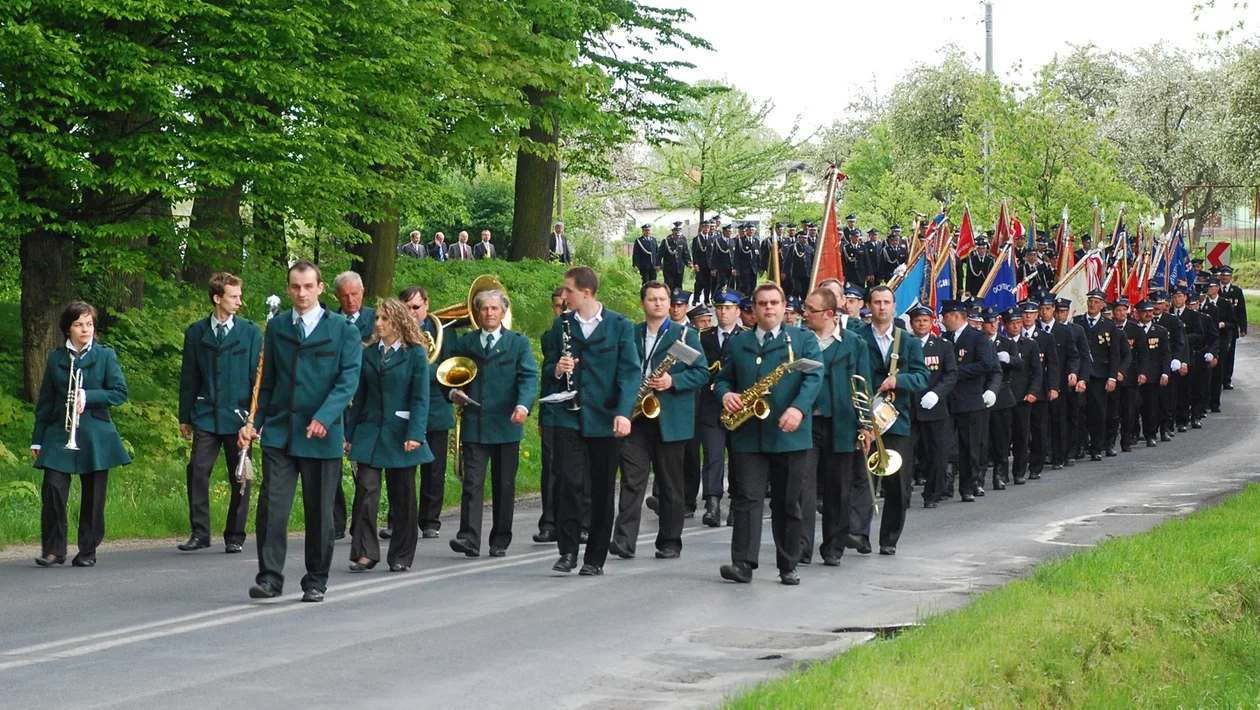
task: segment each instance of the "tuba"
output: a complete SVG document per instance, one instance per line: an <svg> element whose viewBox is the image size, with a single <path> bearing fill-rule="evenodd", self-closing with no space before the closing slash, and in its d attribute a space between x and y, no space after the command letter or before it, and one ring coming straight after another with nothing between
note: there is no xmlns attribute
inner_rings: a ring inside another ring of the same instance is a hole
<svg viewBox="0 0 1260 710"><path fill-rule="evenodd" d="M876 413L875 407L882 403L891 408L891 404L887 404L886 400L882 400L878 403L872 397L866 378L860 375L851 375L850 382L852 392L851 399L860 424L864 428L869 428L873 435L876 450L867 457L867 468L873 475L882 477L894 474L902 467L902 459L898 451L887 451L881 436L895 423L897 410L893 409L892 419L885 423Z"/></svg>
<svg viewBox="0 0 1260 710"><path fill-rule="evenodd" d="M467 357L457 356L446 359L439 365L435 376L440 385L457 390L472 382L478 374L478 367L474 361ZM455 397L455 427L454 431L455 447L455 472L458 479L463 480L461 433L462 411L465 406L481 406L476 402L461 393Z"/></svg>

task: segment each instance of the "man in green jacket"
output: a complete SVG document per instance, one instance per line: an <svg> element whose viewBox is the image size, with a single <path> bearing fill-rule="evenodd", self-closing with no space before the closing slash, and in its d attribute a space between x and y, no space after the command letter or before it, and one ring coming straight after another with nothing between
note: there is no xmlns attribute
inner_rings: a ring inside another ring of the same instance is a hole
<svg viewBox="0 0 1260 710"><path fill-rule="evenodd" d="M306 529L305 556L307 574L302 578L303 601L323 602L333 551L333 501L341 480L345 413L358 384L362 352L359 331L341 316L330 312L318 302L324 286L318 267L307 261L299 261L289 268L287 289L294 309L280 314L271 321L264 338L264 365L257 410L261 424L257 431L249 423L239 431L238 444L243 449L254 439L261 439L264 475L257 515L259 570L250 598L270 598L282 594L288 520L299 477L302 483Z"/></svg>
<svg viewBox="0 0 1260 710"><path fill-rule="evenodd" d="M600 278L587 266L569 268L564 279L564 297L571 312L557 318L552 329L561 333L561 343L568 342L556 358L548 358L543 367L544 374L559 380L571 375L580 409L575 416L558 421L555 434L555 447L559 454L557 510L560 558L552 569L566 574L576 568L581 518L581 499L584 480L590 480L591 514L589 537L580 574L584 576L601 576L609 549L614 515L614 487L619 459L618 442L632 431L630 417L635 403L640 379L640 363L629 318L607 309L596 298Z"/></svg>
<svg viewBox="0 0 1260 710"><path fill-rule="evenodd" d="M236 316L241 306L242 280L231 273L216 273L210 280L208 288L214 312L208 317L191 324L185 331L179 395L179 426L181 435L193 443L186 476L191 530L191 538L177 547L184 552L210 547L210 513L209 484L211 474L222 448L229 478L230 497L228 514L223 535L226 553L241 553L249 510L250 483L246 481L239 485L232 479L240 459L237 437L243 414L248 412L262 341L259 326Z"/></svg>
<svg viewBox="0 0 1260 710"><path fill-rule="evenodd" d="M734 519L732 538L732 564L721 566L721 577L739 583L749 583L758 563L764 503L768 480L771 490L772 528L781 583L795 586L801 582L795 570L799 559L801 538L801 489L812 441L811 418L805 415L813 411L823 380L821 370L789 372L780 378L763 398L769 409L765 418L753 418L732 431L733 486L731 508ZM715 390L726 412L734 414L745 408L741 395L779 367L798 358L819 362L820 352L817 338L804 329L783 325L786 298L780 286L762 282L752 295L757 325L734 336L729 354L715 383Z"/></svg>
<svg viewBox="0 0 1260 710"><path fill-rule="evenodd" d="M464 469L460 529L450 543L451 550L473 557L480 555L483 505L486 471L490 468L493 506L493 524L489 538L489 556L502 558L511 542L516 480L523 428L538 389L539 371L529 338L518 332L507 330L501 322L512 306L508 295L498 289L477 293L473 304L480 327L461 336L454 347L453 356L470 358L477 365L477 376L462 390L452 390L454 401L470 399L477 404L463 407L461 432Z"/></svg>
<svg viewBox="0 0 1260 710"><path fill-rule="evenodd" d="M657 417L639 416L633 420L631 431L621 445L621 495L610 551L625 559L634 557L649 473L654 468L659 494L657 511L660 517L656 546L656 558L675 559L680 556L685 504L683 473L685 448L694 435L696 419L696 391L710 379L696 330L669 320L670 296L668 285L653 280L641 287L641 302L646 321L634 327L635 344L641 361L641 382L646 381L657 402ZM657 377L651 377L668 356L669 349L680 341L697 352L691 364L678 360Z"/></svg>

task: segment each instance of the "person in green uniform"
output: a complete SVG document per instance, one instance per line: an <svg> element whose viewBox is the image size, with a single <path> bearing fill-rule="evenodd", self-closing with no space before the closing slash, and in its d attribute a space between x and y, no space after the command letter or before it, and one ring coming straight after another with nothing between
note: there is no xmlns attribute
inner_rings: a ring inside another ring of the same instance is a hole
<svg viewBox="0 0 1260 710"><path fill-rule="evenodd" d="M358 330L361 340L366 344L374 335L375 309L362 305L365 289L360 275L353 271L345 271L335 276L333 282L334 294L339 304L338 309L334 312L345 317L348 322ZM347 529L346 503L344 490L339 483L335 492L334 509L334 538L339 540L345 537Z"/></svg>
<svg viewBox="0 0 1260 710"><path fill-rule="evenodd" d="M381 476L384 469L390 510L394 512L395 529L386 558L391 572L407 571L413 564L418 535L416 496L416 468L432 460L432 453L425 441L429 392L429 365L418 327L403 302L387 298L377 305L373 336L364 347L358 386L346 422L347 455L356 465L350 569L356 573L374 568L381 558L376 526L381 492Z"/></svg>
<svg viewBox="0 0 1260 710"><path fill-rule="evenodd" d="M696 391L710 379L697 331L668 319L671 301L668 285L654 280L641 287L641 303L646 321L635 326L634 335L641 366L641 381L646 381L659 402L659 416L655 418L641 417L633 421L631 431L620 446L621 492L610 551L625 560L634 556L650 468L655 471L659 500L657 511L660 517L655 554L658 559L675 559L680 556L685 504L683 473L685 449L694 434L696 419ZM697 351L698 358L690 364L676 360L668 370L649 380L668 355L669 348L680 341Z"/></svg>
<svg viewBox="0 0 1260 710"><path fill-rule="evenodd" d="M305 559L307 574L302 578L303 602L323 602L333 554L333 501L340 482L344 447L345 413L359 382L362 353L359 331L342 316L332 313L318 301L325 288L318 267L308 261L299 261L289 268L287 290L294 308L273 318L264 336L264 367L257 405L259 428L248 424L239 431L238 444L243 449L254 439L261 439L264 476L259 498L256 523L258 543L259 569L255 584L249 591L251 598L272 598L283 593L283 570L287 546L287 526L299 478L302 483L305 523Z"/></svg>
<svg viewBox="0 0 1260 710"><path fill-rule="evenodd" d="M110 408L126 401L129 392L114 350L95 341L96 309L84 301L74 301L62 313L58 322L66 342L49 353L37 400L31 449L35 468L43 470L41 529L41 555L35 563L45 567L64 563L67 546L67 505L72 475L79 475L81 490L78 541L79 551L71 562L76 567L93 567L96 563L96 550L105 534L104 512L109 469L132 462L111 419ZM71 375L82 380L71 390Z"/></svg>
<svg viewBox="0 0 1260 710"><path fill-rule="evenodd" d="M443 395L443 389L436 381L436 366L431 366L428 373L430 378L428 418L426 432L426 442L434 458L420 467L418 522L422 537L426 539L438 538L441 525L440 517L443 506L448 457L449 432L454 426L453 404ZM423 333L427 333L436 342L438 332L433 320L428 317L430 304L428 294L422 286L409 286L400 293L399 298L407 307ZM430 362L440 363L449 357L454 345L454 331L449 331L443 339L442 351Z"/></svg>
<svg viewBox="0 0 1260 710"><path fill-rule="evenodd" d="M232 478L241 459L236 437L244 415L248 411L262 342L261 331L257 325L236 316L242 304L242 280L231 273L214 274L207 285L213 310L211 315L190 325L185 331L179 395L179 426L181 435L192 443L186 477L191 531L189 540L177 546L182 551L193 551L210 547L210 476L222 448L229 478L230 501L223 535L226 553L241 553L249 511L250 481L238 485Z"/></svg>
<svg viewBox="0 0 1260 710"><path fill-rule="evenodd" d="M454 347L452 355L471 359L477 366L477 376L461 390L451 391L455 400L471 398L477 406L463 406L461 436L464 471L459 532L449 543L452 550L473 558L480 555L485 479L489 467L492 489L493 523L488 540L490 557L502 557L511 543L516 481L524 426L538 389L539 371L529 337L503 327L504 315L510 312L511 301L505 292L491 289L478 293L473 302L480 328L461 335Z"/></svg>
<svg viewBox="0 0 1260 710"><path fill-rule="evenodd" d="M731 546L732 563L721 567L722 578L741 583L750 583L758 562L764 503L768 481L771 492L772 528L781 583L794 586L801 582L796 570L801 540L801 489L812 441L812 414L823 380L821 369L784 374L765 398L769 410L766 419L751 419L732 432L733 486L731 508L734 521ZM783 324L786 298L778 284L760 283L752 295L757 325L732 337L730 353L715 381L715 391L726 411L734 414L744 407L741 394L792 358L821 361L817 337L806 330Z"/></svg>
<svg viewBox="0 0 1260 710"><path fill-rule="evenodd" d="M555 434L559 421L567 420L576 427L576 414L568 410L568 402L547 402L547 397L563 391L565 380L552 377L540 376L539 430L541 446L541 475L540 490L542 511L538 522L539 532L532 537L535 544L555 543L558 539L556 510L557 504L557 466L558 456L555 451ZM543 333L541 343L544 361L558 361L562 351L561 333L553 328ZM589 482L584 481L580 499L581 505L581 522L579 542L585 544L588 538L591 504ZM558 318L568 312L562 286L552 292L552 304L553 316Z"/></svg>
<svg viewBox="0 0 1260 710"><path fill-rule="evenodd" d="M560 381L571 375L580 410L557 422L555 445L559 454L557 510L560 558L552 569L566 574L577 567L577 553L580 542L581 502L584 480L589 480L592 505L589 538L585 550L581 576L602 575L612 531L619 440L631 433L630 416L636 400L640 376L640 365L631 320L608 309L596 299L600 279L590 267L580 266L566 270L563 289L570 312L556 319L551 330L559 332L562 349L544 362L543 373Z"/></svg>

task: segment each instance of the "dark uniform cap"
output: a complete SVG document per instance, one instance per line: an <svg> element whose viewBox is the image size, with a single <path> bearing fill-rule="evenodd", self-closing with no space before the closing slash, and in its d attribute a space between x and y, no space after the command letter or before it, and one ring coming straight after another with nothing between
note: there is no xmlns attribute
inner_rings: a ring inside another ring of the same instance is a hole
<svg viewBox="0 0 1260 710"><path fill-rule="evenodd" d="M694 307L687 312L687 317L693 320L701 317L708 316L712 317L714 313L709 307L702 304Z"/></svg>
<svg viewBox="0 0 1260 710"><path fill-rule="evenodd" d="M642 230L650 230L653 226L649 224L644 224L640 226Z"/></svg>
<svg viewBox="0 0 1260 710"><path fill-rule="evenodd" d="M1042 296L1038 302L1040 306L1052 306L1056 305L1056 298L1052 295L1047 294Z"/></svg>
<svg viewBox="0 0 1260 710"><path fill-rule="evenodd" d="M1101 300L1106 301L1106 293L1101 290L1096 289L1088 292L1087 294L1087 298L1095 298Z"/></svg>
<svg viewBox="0 0 1260 710"><path fill-rule="evenodd" d="M873 315L872 311L865 307L862 307L859 312L859 318L865 318L872 317Z"/></svg>
<svg viewBox="0 0 1260 710"><path fill-rule="evenodd" d="M1137 311L1154 311L1154 304L1149 299L1145 299L1138 302L1134 307Z"/></svg>
<svg viewBox="0 0 1260 710"><path fill-rule="evenodd" d="M988 248L989 244L988 240L982 237L975 241L975 246L978 248Z"/></svg>
<svg viewBox="0 0 1260 710"><path fill-rule="evenodd" d="M941 313L960 312L966 312L966 306L963 301L955 300L943 300L941 303Z"/></svg>
<svg viewBox="0 0 1260 710"><path fill-rule="evenodd" d="M1188 294L1188 290L1186 286L1181 284L1177 284L1172 286L1170 290L1170 294L1173 295L1181 294L1184 295Z"/></svg>
<svg viewBox="0 0 1260 710"><path fill-rule="evenodd" d="M1220 286L1220 279L1213 277L1209 277L1207 280L1207 286Z"/></svg>
<svg viewBox="0 0 1260 710"><path fill-rule="evenodd" d="M1161 290L1160 291L1156 291L1150 294L1151 301L1156 304L1161 303L1166 303L1168 300L1168 294Z"/></svg>
<svg viewBox="0 0 1260 710"><path fill-rule="evenodd" d="M867 235L869 236L876 235L880 234L879 230L875 228L871 228L867 230Z"/></svg>
<svg viewBox="0 0 1260 710"><path fill-rule="evenodd" d="M982 320L986 323L993 323L999 321L999 315L995 308L982 308L981 315Z"/></svg>
<svg viewBox="0 0 1260 710"><path fill-rule="evenodd" d="M741 311L751 313L754 311L754 304L751 298L745 296L740 302L740 307Z"/></svg>
<svg viewBox="0 0 1260 710"><path fill-rule="evenodd" d="M967 319L970 321L983 321L983 308L977 307L969 307L966 312Z"/></svg>
<svg viewBox="0 0 1260 710"><path fill-rule="evenodd" d="M743 298L742 294L737 291L724 288L714 297L715 305L741 305Z"/></svg>
<svg viewBox="0 0 1260 710"><path fill-rule="evenodd" d="M670 304L690 303L691 293L680 289L676 289L671 293Z"/></svg>
<svg viewBox="0 0 1260 710"><path fill-rule="evenodd" d="M1221 275L1232 275L1233 272L1231 267L1227 265L1222 265L1224 266L1219 267L1218 272Z"/></svg>
<svg viewBox="0 0 1260 710"><path fill-rule="evenodd" d="M725 232L725 231L729 231L732 229L732 225L728 223L729 224L726 224L722 225L721 230Z"/></svg>
<svg viewBox="0 0 1260 710"><path fill-rule="evenodd" d="M845 217L846 222L847 221L856 221L857 218L855 214L850 214Z"/></svg>
<svg viewBox="0 0 1260 710"><path fill-rule="evenodd" d="M1030 300L1027 300L1018 305L1021 313L1036 313L1039 309L1038 303Z"/></svg>
<svg viewBox="0 0 1260 710"><path fill-rule="evenodd" d="M1109 305L1113 309L1117 307L1123 307L1127 308L1130 306L1130 302L1128 298L1124 296L1121 296Z"/></svg>
<svg viewBox="0 0 1260 710"><path fill-rule="evenodd" d="M792 296L787 299L786 308L788 310L799 314L803 314L803 306L801 301L797 296Z"/></svg>
<svg viewBox="0 0 1260 710"><path fill-rule="evenodd" d="M784 228L785 224L782 222L776 222L775 227L775 228L780 229Z"/></svg>
<svg viewBox="0 0 1260 710"><path fill-rule="evenodd" d="M1205 262L1203 258L1194 258L1192 259L1191 260L1191 264L1194 265L1201 265Z"/></svg>
<svg viewBox="0 0 1260 710"><path fill-rule="evenodd" d="M852 298L865 299L865 294L863 290L857 287L849 286L844 289L844 298Z"/></svg>
<svg viewBox="0 0 1260 710"><path fill-rule="evenodd" d="M1016 308L1012 307L1005 310L1002 314L1003 318L1008 321L1012 321L1019 320L1021 317L1020 311Z"/></svg>
<svg viewBox="0 0 1260 710"><path fill-rule="evenodd" d="M908 310L906 315L912 319L921 316L926 316L930 317L934 315L931 308L921 305L917 305Z"/></svg>
<svg viewBox="0 0 1260 710"><path fill-rule="evenodd" d="M1072 301L1069 299L1059 299L1055 301L1056 310L1070 310Z"/></svg>
<svg viewBox="0 0 1260 710"><path fill-rule="evenodd" d="M894 224L889 227L890 231L899 230L903 229L901 228L903 227L899 224Z"/></svg>

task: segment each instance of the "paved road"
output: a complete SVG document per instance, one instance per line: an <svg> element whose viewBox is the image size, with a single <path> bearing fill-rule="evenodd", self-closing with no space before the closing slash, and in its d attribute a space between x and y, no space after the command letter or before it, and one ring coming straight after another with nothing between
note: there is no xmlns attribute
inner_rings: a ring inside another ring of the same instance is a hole
<svg viewBox="0 0 1260 710"><path fill-rule="evenodd" d="M990 494L976 504L948 503L935 510L913 509L896 558L847 554L841 568L803 567L801 587L784 588L767 569L749 586L724 583L716 571L728 556L729 529L706 529L689 520L681 561L610 560L603 578L559 577L550 572L555 550L528 542L534 513L521 512L517 530L522 538L503 559L466 560L449 552L445 539L423 543L415 571L401 576L379 571L354 576L344 569L349 546L341 543L326 603L300 605L294 593L274 602L249 602L245 595L256 566L251 553L231 557L218 553L180 554L168 546L104 552L96 569L38 569L27 560L0 561L0 707L249 707L638 708L707 706L746 685L867 640L871 634L848 629L907 623L963 604L973 595L1019 575L1031 565L1115 535L1145 530L1166 517L1208 504L1260 477L1253 444L1260 401L1260 350L1249 340L1241 342L1236 390L1226 394L1226 411L1168 445L1051 473L1040 481ZM290 572L300 569L300 543L291 546ZM767 525L763 560L774 559ZM651 551L649 530L639 548Z"/></svg>

